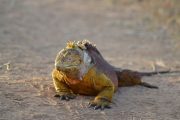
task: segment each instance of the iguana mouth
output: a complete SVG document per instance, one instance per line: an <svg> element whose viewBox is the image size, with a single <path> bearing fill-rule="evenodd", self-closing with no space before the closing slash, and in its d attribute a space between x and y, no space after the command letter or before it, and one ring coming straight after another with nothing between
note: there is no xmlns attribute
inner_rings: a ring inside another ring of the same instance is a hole
<svg viewBox="0 0 180 120"><path fill-rule="evenodd" d="M67 68L76 67L80 65L66 65L63 67Z"/></svg>
<svg viewBox="0 0 180 120"><path fill-rule="evenodd" d="M75 70L79 69L79 65L62 65L60 66L56 66L56 69L59 70L65 71L69 70L73 70L74 68L74 70L77 69Z"/></svg>

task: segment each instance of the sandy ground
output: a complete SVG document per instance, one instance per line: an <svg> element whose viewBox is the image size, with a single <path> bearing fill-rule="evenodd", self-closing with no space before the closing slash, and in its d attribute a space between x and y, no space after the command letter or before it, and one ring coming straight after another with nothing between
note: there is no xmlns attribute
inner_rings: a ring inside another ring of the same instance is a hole
<svg viewBox="0 0 180 120"><path fill-rule="evenodd" d="M61 101L53 97L54 93L51 76L51 72L54 66L54 60L57 52L65 46L67 40L75 40L88 39L95 43L107 61L116 66L142 71L150 71L154 70L154 65L157 70L162 70L170 68L175 69L180 69L180 63L178 53L174 48L176 44L166 28L154 23L152 15L145 12L139 3L131 3L133 4L123 3L117 5L115 0L100 0L95 2L95 0L88 1L78 0L6 0L0 0L0 65L10 62L10 70L6 70L6 65L0 69L0 120L77 120L164 120L180 120L180 74L175 74L159 75L151 77L146 77L142 80L158 86L160 89L154 90L138 86L133 87L121 88L116 93L113 99L112 109L101 111L87 108L88 101L94 97L79 96L75 99L68 102Z"/></svg>

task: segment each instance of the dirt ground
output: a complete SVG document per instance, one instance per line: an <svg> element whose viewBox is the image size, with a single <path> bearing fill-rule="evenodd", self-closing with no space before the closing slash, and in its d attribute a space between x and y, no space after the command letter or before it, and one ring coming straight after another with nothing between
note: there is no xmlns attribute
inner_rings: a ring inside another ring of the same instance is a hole
<svg viewBox="0 0 180 120"><path fill-rule="evenodd" d="M67 40L77 40L88 39L95 43L98 48L108 62L119 67L142 71L165 70L170 68L174 70L180 70L180 58L178 50L175 46L180 43L170 34L168 29L162 25L156 23L151 13L146 11L140 2L123 2L123 0L117 3L117 0L91 0L87 1L79 0L0 0L0 65L10 62L10 70L7 70L6 65L0 67L0 120L180 120L180 73L173 74L159 75L151 77L145 77L143 80L152 84L159 86L159 89L150 89L138 86L133 87L119 88L113 97L112 109L101 111L87 108L87 104L92 97L78 95L76 99L66 102L61 101L53 97L54 93L51 76L51 72L54 66L54 60L57 52L65 46Z"/></svg>

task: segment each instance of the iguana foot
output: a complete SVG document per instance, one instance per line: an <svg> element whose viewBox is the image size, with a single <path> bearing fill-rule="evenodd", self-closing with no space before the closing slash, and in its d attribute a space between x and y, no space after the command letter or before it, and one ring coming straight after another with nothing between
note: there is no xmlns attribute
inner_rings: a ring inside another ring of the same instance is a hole
<svg viewBox="0 0 180 120"><path fill-rule="evenodd" d="M102 98L100 98L89 102L89 106L87 107L93 107L95 111L96 110L99 109L104 110L105 108L110 109L111 108L110 105L110 101L107 101L109 100Z"/></svg>
<svg viewBox="0 0 180 120"><path fill-rule="evenodd" d="M77 96L75 94L71 93L63 92L61 92L54 95L54 97L57 97L61 99L59 100L63 100L70 101L68 100L73 99Z"/></svg>

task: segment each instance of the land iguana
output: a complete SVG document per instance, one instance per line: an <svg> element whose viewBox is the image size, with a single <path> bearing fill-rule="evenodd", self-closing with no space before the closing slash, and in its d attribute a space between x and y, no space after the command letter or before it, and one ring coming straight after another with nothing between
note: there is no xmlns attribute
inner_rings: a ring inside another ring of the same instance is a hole
<svg viewBox="0 0 180 120"><path fill-rule="evenodd" d="M95 109L99 109L103 110L105 108L110 108L110 103L112 102L112 98L114 93L118 87L129 86L139 85L144 86L150 88L158 88L158 87L145 82L142 82L141 79L144 76L150 76L155 75L161 73L168 73L172 71L150 72L148 73L144 72L140 72L129 70L117 68L111 65L106 61L98 50L95 45L86 40L75 42L68 42L66 47L59 52L55 60L55 67L52 72L52 76L54 85L56 92L55 97L59 97L62 100L68 100L76 98L76 94L88 95L92 96L96 96L95 99L89 102L89 107L93 107Z"/></svg>

